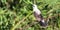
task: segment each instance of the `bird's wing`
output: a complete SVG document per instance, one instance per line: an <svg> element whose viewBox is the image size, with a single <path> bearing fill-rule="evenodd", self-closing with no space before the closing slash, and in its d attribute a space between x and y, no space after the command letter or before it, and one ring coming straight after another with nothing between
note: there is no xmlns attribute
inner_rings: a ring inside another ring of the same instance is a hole
<svg viewBox="0 0 60 30"><path fill-rule="evenodd" d="M35 12L34 11L34 15L36 19L36 20L40 21L43 20L43 17L41 13L40 15Z"/></svg>

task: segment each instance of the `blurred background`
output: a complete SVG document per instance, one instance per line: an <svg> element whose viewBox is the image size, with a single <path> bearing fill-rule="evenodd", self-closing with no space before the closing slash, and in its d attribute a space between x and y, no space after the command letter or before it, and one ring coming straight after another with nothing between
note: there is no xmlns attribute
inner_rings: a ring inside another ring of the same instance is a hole
<svg viewBox="0 0 60 30"><path fill-rule="evenodd" d="M34 0L0 0L0 30L60 30L60 0L35 0L35 1L38 7L38 9L40 9L44 18L47 19L48 18L49 19L48 26L47 28L41 28L40 24L35 21L36 20L33 14L33 10L32 5L34 1Z"/></svg>

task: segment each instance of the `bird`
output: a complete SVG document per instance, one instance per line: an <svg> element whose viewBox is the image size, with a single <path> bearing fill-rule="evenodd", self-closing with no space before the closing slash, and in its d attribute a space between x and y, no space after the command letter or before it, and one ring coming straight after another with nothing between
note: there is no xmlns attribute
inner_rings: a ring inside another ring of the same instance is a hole
<svg viewBox="0 0 60 30"><path fill-rule="evenodd" d="M47 25L47 24L44 19L41 12L38 8L36 4L33 4L33 12L34 16L41 26L46 27Z"/></svg>

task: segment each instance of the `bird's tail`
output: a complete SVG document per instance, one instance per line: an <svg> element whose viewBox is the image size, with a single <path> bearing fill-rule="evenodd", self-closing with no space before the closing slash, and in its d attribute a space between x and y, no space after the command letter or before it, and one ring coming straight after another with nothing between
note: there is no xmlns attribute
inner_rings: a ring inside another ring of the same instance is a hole
<svg viewBox="0 0 60 30"><path fill-rule="evenodd" d="M41 21L39 22L41 26L46 27L47 26L47 22L43 22Z"/></svg>

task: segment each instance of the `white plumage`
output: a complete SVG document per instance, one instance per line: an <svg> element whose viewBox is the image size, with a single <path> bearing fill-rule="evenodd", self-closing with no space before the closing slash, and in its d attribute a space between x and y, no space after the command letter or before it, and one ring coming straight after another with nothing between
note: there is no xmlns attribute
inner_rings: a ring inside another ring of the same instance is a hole
<svg viewBox="0 0 60 30"><path fill-rule="evenodd" d="M39 21L43 18L39 15L41 15L41 11L38 9L37 5L33 4L33 9L34 15L37 21Z"/></svg>
<svg viewBox="0 0 60 30"><path fill-rule="evenodd" d="M37 5L33 4L33 11L37 13L39 16L41 13L41 12L37 7Z"/></svg>
<svg viewBox="0 0 60 30"><path fill-rule="evenodd" d="M44 20L40 10L37 8L37 5L33 4L33 9L34 15L36 19L40 24L42 26L46 26L47 24Z"/></svg>

